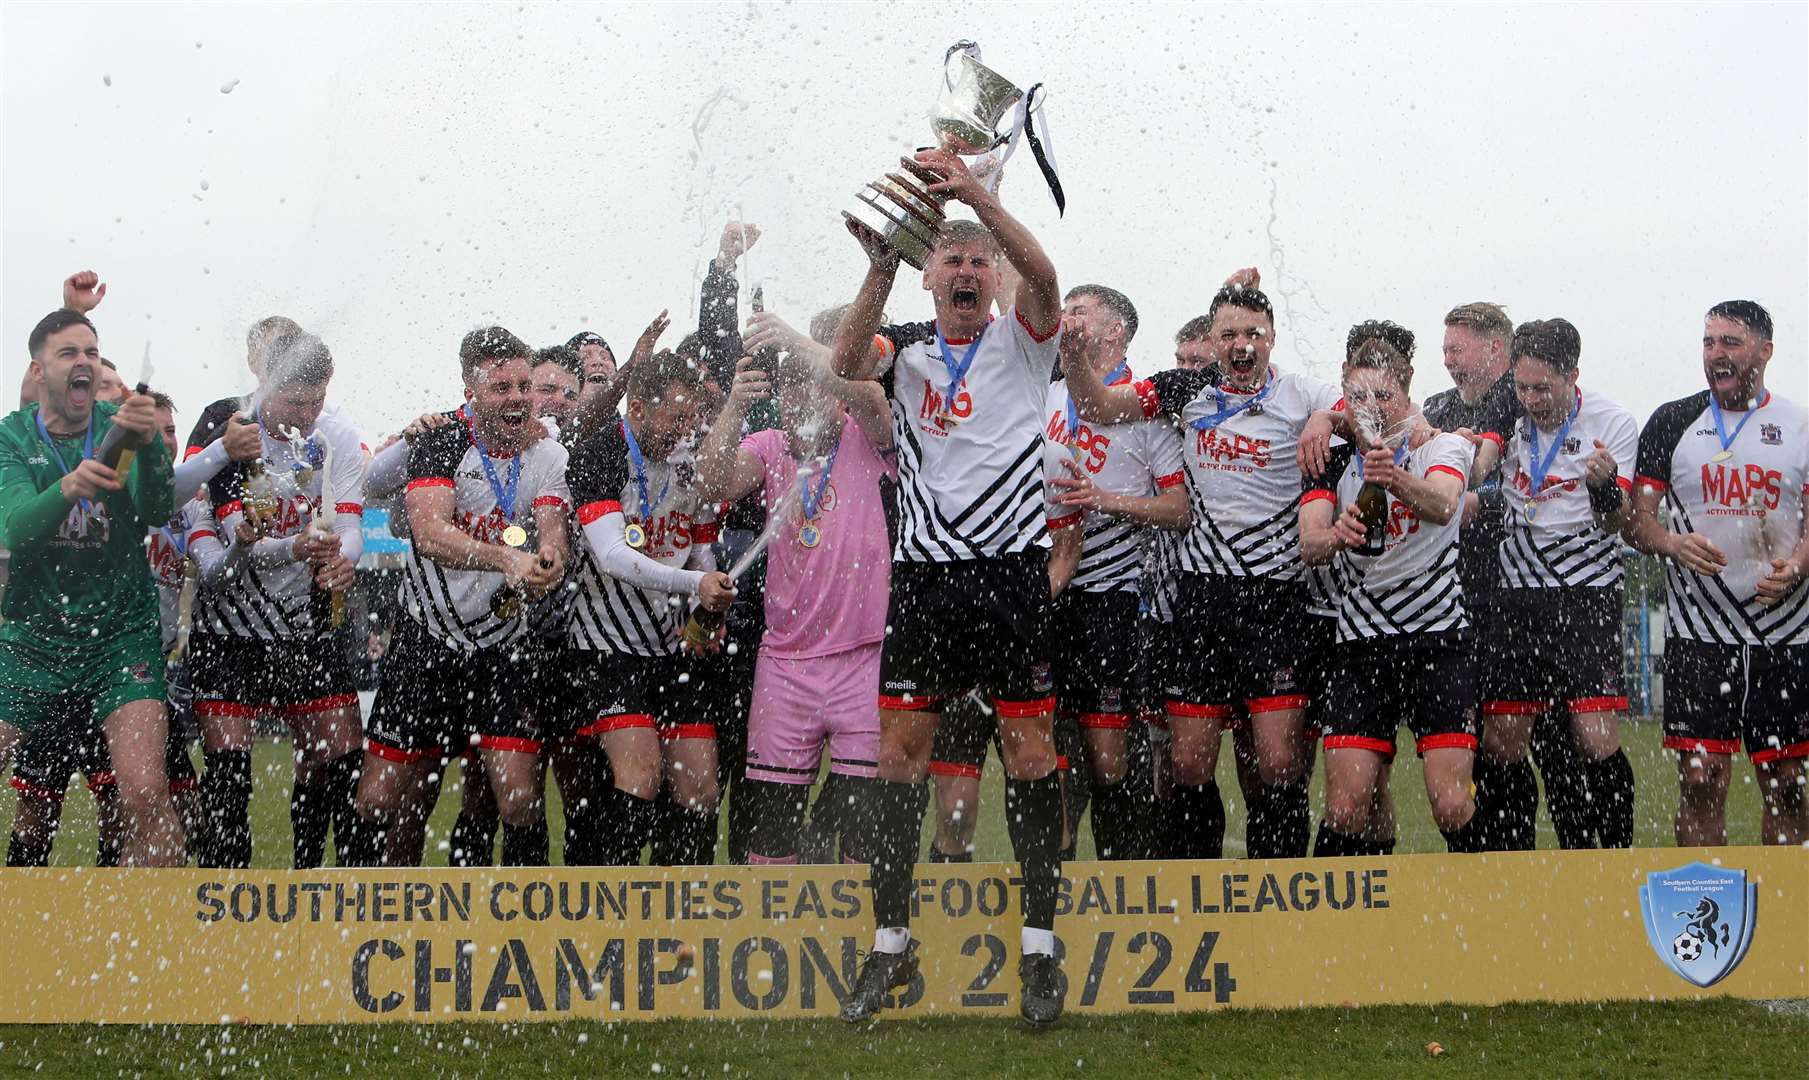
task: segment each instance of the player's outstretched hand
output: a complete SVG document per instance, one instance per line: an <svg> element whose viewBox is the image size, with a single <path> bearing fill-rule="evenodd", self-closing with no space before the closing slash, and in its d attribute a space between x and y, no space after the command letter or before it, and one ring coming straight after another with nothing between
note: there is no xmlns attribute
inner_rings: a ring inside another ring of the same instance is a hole
<svg viewBox="0 0 1809 1080"><path fill-rule="evenodd" d="M979 178L975 177L964 160L947 149L931 149L918 152L912 157L916 164L936 173L942 178L925 186L925 191L976 207L992 197Z"/></svg>
<svg viewBox="0 0 1809 1080"><path fill-rule="evenodd" d="M1317 478L1324 473L1329 457L1329 450L1333 427L1329 412L1316 411L1308 419L1297 442L1297 464L1305 476Z"/></svg>
<svg viewBox="0 0 1809 1080"><path fill-rule="evenodd" d="M261 428L245 410L234 413L225 426L221 439L230 459L241 463L254 460L261 456L263 450Z"/></svg>
<svg viewBox="0 0 1809 1080"><path fill-rule="evenodd" d="M350 588L355 579L355 566L341 554L336 553L316 567L314 581L322 588L334 592L339 592Z"/></svg>
<svg viewBox="0 0 1809 1080"><path fill-rule="evenodd" d="M755 359L750 356L745 356L737 362L735 376L729 395L729 405L737 415L745 415L756 403L768 400L772 397L772 382L768 373L756 365Z"/></svg>
<svg viewBox="0 0 1809 1080"><path fill-rule="evenodd" d="M441 412L430 412L421 415L404 428L402 435L412 444L420 435L455 422L453 418Z"/></svg>
<svg viewBox="0 0 1809 1080"><path fill-rule="evenodd" d="M145 447L153 439L158 437L157 420L154 404L149 394L130 393L114 415L114 424L127 432L126 445L135 448Z"/></svg>
<svg viewBox="0 0 1809 1080"><path fill-rule="evenodd" d="M798 354L821 348L805 334L795 329L778 316L770 312L756 312L747 320L747 329L743 336L743 347L750 353L770 348L783 352Z"/></svg>
<svg viewBox="0 0 1809 1080"><path fill-rule="evenodd" d="M1361 548L1367 537L1367 530L1354 504L1346 506L1334 522L1333 528L1334 534L1343 547L1347 549Z"/></svg>
<svg viewBox="0 0 1809 1080"><path fill-rule="evenodd" d="M844 219L846 229L857 241L868 256L871 270L880 273L895 273L901 263L901 257L884 237L862 222L851 217Z"/></svg>
<svg viewBox="0 0 1809 1080"><path fill-rule="evenodd" d="M636 341L626 366L637 365L652 357L660 337L670 325L669 311L663 309L650 323Z"/></svg>
<svg viewBox="0 0 1809 1080"><path fill-rule="evenodd" d="M1591 488L1602 488L1615 483L1618 469L1618 464L1604 442L1598 439L1594 443L1594 448L1585 462L1585 484Z"/></svg>
<svg viewBox="0 0 1809 1080"><path fill-rule="evenodd" d="M726 224L719 242L717 265L727 268L754 246L762 235L759 227L751 223L732 221Z"/></svg>

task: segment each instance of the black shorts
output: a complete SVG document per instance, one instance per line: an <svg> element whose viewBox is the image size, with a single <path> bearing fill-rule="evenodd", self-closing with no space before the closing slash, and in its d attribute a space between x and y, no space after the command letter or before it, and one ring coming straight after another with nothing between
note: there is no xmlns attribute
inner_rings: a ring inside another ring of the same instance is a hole
<svg viewBox="0 0 1809 1080"><path fill-rule="evenodd" d="M1139 599L1134 591L1119 590L1106 592L1069 591L1053 604L1047 626L1048 654L1052 664L1056 700L1061 713L1076 715L1080 727L1127 729L1138 707L1143 666L1140 659Z"/></svg>
<svg viewBox="0 0 1809 1080"><path fill-rule="evenodd" d="M662 741L716 738L716 730L707 707L703 663L682 653L655 657L573 649L568 676L573 710L569 722L577 737L592 737L629 728L654 729Z"/></svg>
<svg viewBox="0 0 1809 1080"><path fill-rule="evenodd" d="M1625 712L1629 706L1623 679L1622 642L1622 590L1618 588L1573 587L1501 589L1493 595L1493 614L1475 640L1484 660L1483 715L1535 715L1562 708L1572 713Z"/></svg>
<svg viewBox="0 0 1809 1080"><path fill-rule="evenodd" d="M537 754L542 742L532 713L538 689L525 648L517 645L464 653L437 640L418 622L406 616L398 619L368 725L366 746L369 754L409 765L433 753L446 761L475 747Z"/></svg>
<svg viewBox="0 0 1809 1080"><path fill-rule="evenodd" d="M1048 599L1047 555L1041 549L998 557L944 562L897 562L893 564L887 635L882 649L880 700L881 709L926 710L977 688L1007 716L1038 716L1053 710L1054 701L1049 664L1042 648L1041 625Z"/></svg>
<svg viewBox="0 0 1809 1080"><path fill-rule="evenodd" d="M45 720L25 734L15 751L12 786L23 795L61 799L73 775L84 774L90 790L99 792L113 784L111 760L102 722L95 717L91 695L65 693L54 698Z"/></svg>
<svg viewBox="0 0 1809 1080"><path fill-rule="evenodd" d="M1350 748L1366 749L1393 758L1398 728L1405 723L1413 733L1419 754L1435 748L1477 749L1479 732L1476 663L1466 631L1448 631L1440 633L1391 635L1339 644L1330 678L1332 690L1324 744L1327 749Z"/></svg>
<svg viewBox="0 0 1809 1080"><path fill-rule="evenodd" d="M521 643L524 659L536 691L529 703L529 708L544 744L577 738L579 709L574 683L578 669L586 663L590 654L572 647L565 636L536 635Z"/></svg>
<svg viewBox="0 0 1809 1080"><path fill-rule="evenodd" d="M1304 589L1299 582L1256 577L1236 577L1183 572L1179 576L1174 618L1176 662L1165 685L1168 711L1173 715L1233 721L1239 706L1252 713L1306 707L1309 696L1296 677L1297 652L1307 614Z"/></svg>
<svg viewBox="0 0 1809 1080"><path fill-rule="evenodd" d="M1705 643L1671 635L1664 656L1664 747L1683 751L1730 755L1745 749L1756 765L1785 758L1809 757L1809 645L1739 646Z"/></svg>
<svg viewBox="0 0 1809 1080"><path fill-rule="evenodd" d="M358 705L355 679L343 635L311 639L266 640L203 632L191 634L185 662L199 717L281 715L288 719Z"/></svg>
<svg viewBox="0 0 1809 1080"><path fill-rule="evenodd" d="M1295 675L1300 691L1308 697L1306 722L1308 731L1323 730L1329 714L1332 674L1337 664L1337 617L1309 612L1300 621L1300 632L1297 642Z"/></svg>

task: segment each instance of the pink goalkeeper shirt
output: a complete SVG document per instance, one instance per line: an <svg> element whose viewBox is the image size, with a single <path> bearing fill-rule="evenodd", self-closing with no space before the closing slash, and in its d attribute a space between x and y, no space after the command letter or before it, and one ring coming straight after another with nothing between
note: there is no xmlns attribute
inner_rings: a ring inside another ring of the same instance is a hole
<svg viewBox="0 0 1809 1080"><path fill-rule="evenodd" d="M819 533L816 547L806 547L799 538L805 523L798 473L800 462L792 454L783 430L766 430L746 437L741 446L763 465L766 506L777 506L792 493L769 547L765 594L767 627L761 645L762 654L791 659L821 657L880 641L885 637L891 553L879 484L881 477L896 478L896 466L880 455L854 420L846 419L827 485L811 522ZM823 459L813 459L807 483L814 504L822 481Z"/></svg>

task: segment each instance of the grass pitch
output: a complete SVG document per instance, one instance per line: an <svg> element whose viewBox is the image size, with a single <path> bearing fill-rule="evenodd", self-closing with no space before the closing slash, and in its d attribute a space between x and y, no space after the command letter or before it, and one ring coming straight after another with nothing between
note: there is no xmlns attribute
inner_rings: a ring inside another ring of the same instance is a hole
<svg viewBox="0 0 1809 1080"><path fill-rule="evenodd" d="M1673 847L1672 819L1677 801L1676 754L1660 747L1661 732L1656 722L1627 724L1622 739L1637 778L1636 847ZM287 742L259 741L253 754L254 794L251 810L254 829L254 867L287 868L291 861L291 836L288 805L292 773ZM1443 852L1445 843L1429 816L1419 759L1406 750L1395 760L1393 787L1400 832L1399 854ZM1003 773L996 760L989 761L983 782L975 844L977 860L1010 861L1011 853L1003 818ZM93 802L74 786L66 800L64 827L52 856L53 865L91 865L94 851ZM1730 843L1758 844L1759 799L1751 766L1742 759L1737 765L1728 808ZM461 785L456 767L447 782L431 822L426 861L433 866L446 864L445 843L457 814ZM1219 767L1219 784L1228 802L1227 856L1242 855L1244 808L1227 746ZM555 784L548 782L553 862L560 862L562 813ZM1539 848L1557 846L1542 804L1539 822ZM1316 769L1312 805L1316 817L1323 805L1323 762ZM0 828L10 829L13 800L0 796ZM1083 824L1079 855L1092 858L1091 831ZM719 848L718 862L727 860Z"/></svg>
<svg viewBox="0 0 1809 1080"><path fill-rule="evenodd" d="M1809 1014L1722 999L1689 1003L1636 1003L1228 1011L1184 1015L1069 1018L1049 1031L1029 1031L1014 1020L959 1018L887 1023L852 1030L836 1021L591 1023L281 1028L229 1027L0 1027L0 1076L259 1077L385 1076L826 1077L1174 1077L1652 1076L1713 1075L1730 1078L1800 1075L1802 1048L1809 1043Z"/></svg>

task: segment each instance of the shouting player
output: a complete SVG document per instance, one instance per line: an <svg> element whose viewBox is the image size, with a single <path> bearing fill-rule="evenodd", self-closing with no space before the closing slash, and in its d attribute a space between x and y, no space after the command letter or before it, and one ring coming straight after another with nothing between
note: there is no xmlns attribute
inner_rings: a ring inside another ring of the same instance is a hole
<svg viewBox="0 0 1809 1080"><path fill-rule="evenodd" d="M407 802L416 819L425 820L437 795L439 781L451 760L475 745L502 821L504 865L544 865L548 856L540 764L542 741L533 713L539 688L530 660L528 603L559 586L567 559L567 452L534 417L531 349L501 326L467 333L458 355L469 404L464 423L440 425L411 443L406 502L412 538L395 641L374 708L357 806L368 836L391 822ZM409 844L389 843L390 860L418 864L420 852L408 827ZM363 845L360 862L373 863L383 852L375 841Z"/></svg>
<svg viewBox="0 0 1809 1080"><path fill-rule="evenodd" d="M1171 672L1167 708L1176 783L1173 812L1205 826L1214 821L1215 776L1222 731L1247 715L1247 737L1260 785L1248 792L1247 853L1252 857L1295 857L1305 854L1310 836L1306 778L1311 766L1311 742L1304 723L1307 696L1295 677L1296 651L1306 617L1297 532L1297 509L1301 480L1296 446L1313 412L1330 409L1339 398L1336 386L1273 366L1274 328L1271 304L1259 290L1232 283L1215 294L1208 313L1216 352L1215 369L1171 370L1133 384L1109 387L1083 363L1064 358L1064 369L1081 417L1095 423L1118 423L1164 415L1182 424L1193 522L1181 544L1175 621L1182 650L1195 659Z"/></svg>
<svg viewBox="0 0 1809 1080"><path fill-rule="evenodd" d="M1036 240L950 152L921 151L909 165L941 175L929 189L970 206L980 222L949 221L930 256L922 280L934 303L935 321L882 329L894 358L888 370L876 373L883 352L872 339L899 262L883 241L851 224L872 265L835 340L835 371L846 378L878 378L890 397L900 479L900 533L895 547L888 636L882 650L880 775L869 800L874 819L873 887L877 938L841 1013L851 1023L877 1015L891 989L909 984L919 963L909 927L912 870L920 844L927 768L942 703L979 686L995 700L1006 774L1006 813L1012 844L1024 875L1020 1011L1031 1023L1052 1023L1062 1012L1064 990L1053 931L1064 815L1053 734L1053 698L1036 622L1050 594L1043 484L1042 412L1056 358L1061 298L1054 267ZM1004 258L1021 274L1011 314L995 323L989 317Z"/></svg>
<svg viewBox="0 0 1809 1080"><path fill-rule="evenodd" d="M1746 299L1719 303L1707 313L1701 347L1707 390L1659 407L1640 436L1629 540L1638 549L1667 559L1664 746L1679 751L1680 799L1675 828L1679 846L1726 844L1725 808L1734 755L1744 748L1754 763L1763 810L1760 839L1767 844L1797 845L1809 840L1809 801L1805 797L1805 758L1809 758L1809 534L1804 525L1809 495L1809 415L1802 404L1784 399L1767 388L1765 374L1774 351L1772 318L1762 306Z"/></svg>
<svg viewBox="0 0 1809 1080"><path fill-rule="evenodd" d="M170 796L164 761L168 730L155 589L147 569L143 545L147 530L168 520L173 509L169 453L157 438L151 397L132 393L121 406L96 402L101 357L96 329L82 313L62 308L39 321L27 338L34 403L0 420L0 542L11 551L10 577L0 629L0 769L9 763L20 737L71 708L96 717L105 729L124 826L120 861L125 865L180 865L184 856L182 829ZM108 463L95 457L117 424L133 461Z"/></svg>

